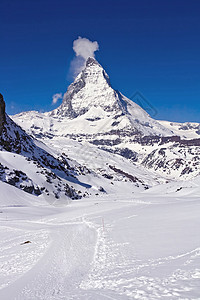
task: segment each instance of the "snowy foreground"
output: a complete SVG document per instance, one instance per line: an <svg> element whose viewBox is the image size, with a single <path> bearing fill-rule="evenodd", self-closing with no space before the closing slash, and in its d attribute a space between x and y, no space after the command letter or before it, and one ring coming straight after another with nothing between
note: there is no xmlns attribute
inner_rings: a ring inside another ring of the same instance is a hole
<svg viewBox="0 0 200 300"><path fill-rule="evenodd" d="M42 196L35 197L4 183L0 182L1 195L0 200L1 207L0 212L0 244L0 299L4 300L21 299L77 299L193 299L200 299L200 207L198 183L192 187L183 189L178 193L167 193L167 185L156 187L136 195L132 193L114 196L102 196L74 201L67 205L48 204Z"/></svg>

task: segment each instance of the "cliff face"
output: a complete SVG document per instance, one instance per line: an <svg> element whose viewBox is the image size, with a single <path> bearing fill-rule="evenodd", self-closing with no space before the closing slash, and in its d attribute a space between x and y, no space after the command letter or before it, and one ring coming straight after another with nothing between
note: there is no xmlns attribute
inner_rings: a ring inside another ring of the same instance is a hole
<svg viewBox="0 0 200 300"><path fill-rule="evenodd" d="M2 133L3 125L5 121L6 117L5 116L5 102L3 98L3 96L4 95L0 94L0 134Z"/></svg>

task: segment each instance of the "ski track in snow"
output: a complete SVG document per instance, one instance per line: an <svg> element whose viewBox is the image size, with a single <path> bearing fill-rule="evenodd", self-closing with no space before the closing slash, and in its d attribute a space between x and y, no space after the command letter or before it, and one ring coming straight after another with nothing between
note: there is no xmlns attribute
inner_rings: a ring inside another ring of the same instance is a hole
<svg viewBox="0 0 200 300"><path fill-rule="evenodd" d="M41 220L29 222L28 226L26 222L10 223L3 221L4 228L2 228L6 236L0 246L1 253L0 258L1 267L0 278L1 282L0 299L10 300L14 299L19 300L47 300L60 299L64 300L87 299L118 299L171 299L200 299L200 247L196 247L187 251L181 251L177 254L160 257L143 258L138 255L136 241L123 240L120 236L125 234L126 230L119 231L117 226L135 221L146 213L146 208L153 205L149 202L145 204L137 199L134 203L120 201L120 205L111 210L110 204L103 209L91 202L92 210L87 215L86 211L74 210L72 215L68 215L67 210L56 217L48 216ZM114 232L118 232L121 242L117 241ZM31 244L19 245L27 240L31 240ZM6 259L9 259L6 266ZM7 280L7 287L4 281Z"/></svg>
<svg viewBox="0 0 200 300"><path fill-rule="evenodd" d="M89 227L82 223L82 224L54 226L53 232L51 229L51 237L52 241L50 246L42 257L31 270L26 273L10 286L9 293L16 296L8 299L66 299L68 293L73 287L77 285L88 268L90 261L90 257L93 251L93 244L95 240L95 232L89 228ZM0 290L0 299L6 299L8 290ZM85 259L81 259L83 254Z"/></svg>

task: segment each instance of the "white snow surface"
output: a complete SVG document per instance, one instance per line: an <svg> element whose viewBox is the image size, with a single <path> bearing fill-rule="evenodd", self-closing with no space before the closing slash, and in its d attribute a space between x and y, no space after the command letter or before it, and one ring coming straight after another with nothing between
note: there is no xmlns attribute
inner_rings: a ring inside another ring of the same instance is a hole
<svg viewBox="0 0 200 300"><path fill-rule="evenodd" d="M170 130L174 132L175 135L179 136L184 139L196 139L200 138L200 123L189 122L179 123L177 122L161 121L158 120L159 123L164 126Z"/></svg>
<svg viewBox="0 0 200 300"><path fill-rule="evenodd" d="M200 180L199 176L195 180L185 183L182 189L177 192L177 183L172 183L161 185L136 195L126 191L117 194L74 201L68 205L53 206L43 200L28 194L4 183L0 183L1 194L0 199L0 226L0 299L40 299L44 300L59 299L155 299L200 299L200 219L199 186Z"/></svg>

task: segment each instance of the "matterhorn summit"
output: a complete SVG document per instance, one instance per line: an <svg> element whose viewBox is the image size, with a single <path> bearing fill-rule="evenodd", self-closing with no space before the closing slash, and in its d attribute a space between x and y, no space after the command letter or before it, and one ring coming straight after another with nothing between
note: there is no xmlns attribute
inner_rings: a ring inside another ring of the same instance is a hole
<svg viewBox="0 0 200 300"><path fill-rule="evenodd" d="M122 130L129 131L129 135L139 135L169 135L171 132L151 118L142 108L124 96L118 91L112 88L109 77L103 67L94 59L96 58L89 57L86 62L86 67L82 70L69 87L63 98L63 102L59 107L48 114L51 117L63 118L64 122L70 121L77 122L75 133L96 134L101 132L104 133L113 132L117 130Z"/></svg>
<svg viewBox="0 0 200 300"><path fill-rule="evenodd" d="M109 78L107 74L100 64L93 58L88 58L85 69L78 75L73 83L69 87L63 98L63 102L60 107L52 112L51 115L55 115L72 118L75 118L84 114L88 112L92 108L101 109L107 112L119 111L120 110L125 113L126 109L120 99L120 95L115 91L111 88ZM98 110L96 112L98 115Z"/></svg>
<svg viewBox="0 0 200 300"><path fill-rule="evenodd" d="M21 119L23 122L22 126L24 127L27 119L29 124L31 119L31 128L33 132L28 133L43 135L66 136L76 138L81 137L91 142L101 135L101 139L109 134L109 139L115 140L119 141L122 137L163 136L173 135L172 131L168 129L158 122L150 117L148 113L144 111L141 107L120 93L111 86L109 77L101 65L97 62L95 58L89 57L86 62L85 67L78 75L72 84L68 87L67 91L64 95L62 103L59 107L54 110L47 113L41 114L37 112L28 112L17 115L17 122ZM29 130L30 126L25 129Z"/></svg>
<svg viewBox="0 0 200 300"><path fill-rule="evenodd" d="M94 138L94 135L105 134L115 135L123 132L123 137L127 132L129 136L162 136L173 135L172 131L168 129L153 119L138 105L123 95L118 91L112 88L109 77L101 65L97 62L95 58L89 57L86 62L86 66L78 75L72 84L68 87L67 91L64 95L62 103L59 107L52 111L42 114L35 112L28 112L17 115L18 121L22 116L24 125L26 117L32 121L32 128L40 129L40 135L46 132L56 135L87 135L87 138Z"/></svg>

